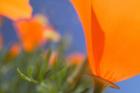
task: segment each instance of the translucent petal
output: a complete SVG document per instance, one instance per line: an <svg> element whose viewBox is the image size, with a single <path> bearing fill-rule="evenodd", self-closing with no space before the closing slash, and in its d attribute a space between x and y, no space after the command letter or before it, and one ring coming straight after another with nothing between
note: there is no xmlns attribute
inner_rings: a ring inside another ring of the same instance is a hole
<svg viewBox="0 0 140 93"><path fill-rule="evenodd" d="M24 49L27 51L31 51L40 45L45 40L44 33L46 29L44 26L44 24L41 24L38 20L34 19L29 19L31 20L21 20L17 21L15 25L17 29L17 32L18 34Z"/></svg>
<svg viewBox="0 0 140 93"><path fill-rule="evenodd" d="M99 76L110 81L116 82L127 79L134 76L139 74L140 72L140 54L139 56L140 50L140 20L140 1L138 0L89 0L85 1L77 0L72 0L72 4L73 4L77 12L80 17L81 22L84 28L86 42L89 59L90 67L91 67L94 74ZM91 6L91 1L92 3L92 9L90 8Z"/></svg>
<svg viewBox="0 0 140 93"><path fill-rule="evenodd" d="M23 18L27 18L31 17L32 10L30 5L29 4L29 0L0 0L0 15L5 16L13 20L22 19Z"/></svg>
<svg viewBox="0 0 140 93"><path fill-rule="evenodd" d="M138 0L92 0L93 7L93 11L94 9L98 21L105 35L105 40L104 51L101 59L100 66L100 76L111 81L117 82L131 77L136 75L140 73L140 11L140 1ZM110 78L109 75L107 75L104 73L109 72L106 74L110 74L113 73Z"/></svg>
<svg viewBox="0 0 140 93"><path fill-rule="evenodd" d="M93 51L93 45L92 36L93 38L92 34L93 36L91 29L92 31L91 27L91 23L92 23L91 19L92 15L92 10L91 12L92 9L91 4L92 6L91 0L85 0L87 1L83 0L71 0L72 3L77 12L77 14L78 14L80 19L83 26L84 31L86 40L87 49L90 67L95 74L96 72L94 66L93 68L94 64L93 59L94 61L93 54L94 56Z"/></svg>

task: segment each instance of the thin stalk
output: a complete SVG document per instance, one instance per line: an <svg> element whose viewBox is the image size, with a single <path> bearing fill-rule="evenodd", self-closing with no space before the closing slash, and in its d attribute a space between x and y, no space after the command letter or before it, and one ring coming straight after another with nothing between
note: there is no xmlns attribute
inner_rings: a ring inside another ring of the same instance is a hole
<svg viewBox="0 0 140 93"><path fill-rule="evenodd" d="M106 87L104 83L97 79L94 81L94 89L93 93L103 93Z"/></svg>
<svg viewBox="0 0 140 93"><path fill-rule="evenodd" d="M97 76L93 76L94 82L94 89L93 93L104 93L104 92L107 87L111 87L117 89L119 89L119 87L113 83L107 80L101 78Z"/></svg>

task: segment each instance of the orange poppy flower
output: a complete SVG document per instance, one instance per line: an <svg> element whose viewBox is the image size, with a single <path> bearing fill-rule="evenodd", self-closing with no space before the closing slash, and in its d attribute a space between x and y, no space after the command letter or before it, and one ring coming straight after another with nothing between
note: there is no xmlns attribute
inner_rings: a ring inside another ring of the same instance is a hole
<svg viewBox="0 0 140 93"><path fill-rule="evenodd" d="M58 56L58 52L52 52L49 60L49 65L51 66L55 64L57 60Z"/></svg>
<svg viewBox="0 0 140 93"><path fill-rule="evenodd" d="M23 18L27 18L31 17L31 14L32 10L29 4L29 0L0 0L0 14L1 16L5 16L13 20L22 19Z"/></svg>
<svg viewBox="0 0 140 93"><path fill-rule="evenodd" d="M23 47L25 50L26 51L31 51L38 47L41 44L47 40L52 39L59 38L59 34L58 34L47 24L46 24L44 20L45 20L45 17L43 21L42 19L43 17L41 18L36 16L31 19L27 20L20 20L15 23L15 27L17 28L17 32L22 43Z"/></svg>
<svg viewBox="0 0 140 93"><path fill-rule="evenodd" d="M78 65L82 63L85 59L85 55L81 53L72 53L74 54L70 54L67 58L67 59L68 64L72 65L70 64L74 65Z"/></svg>
<svg viewBox="0 0 140 93"><path fill-rule="evenodd" d="M115 82L121 81L127 79L136 75L140 74L140 25L140 1L138 0L71 0L71 1L79 16L84 29L85 36L90 67L94 75L99 76L110 81Z"/></svg>
<svg viewBox="0 0 140 93"><path fill-rule="evenodd" d="M12 46L10 48L10 52L13 57L15 57L20 54L21 50L21 48L19 44L17 43L16 43L12 44Z"/></svg>

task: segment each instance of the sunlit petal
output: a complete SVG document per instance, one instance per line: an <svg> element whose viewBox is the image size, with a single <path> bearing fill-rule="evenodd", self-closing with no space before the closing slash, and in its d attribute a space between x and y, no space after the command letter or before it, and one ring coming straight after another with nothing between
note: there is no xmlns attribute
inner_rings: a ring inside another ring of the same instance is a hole
<svg viewBox="0 0 140 93"><path fill-rule="evenodd" d="M82 24L83 26L84 31L86 40L86 43L88 55L89 61L89 65L93 72L96 73L96 69L94 68L96 68L94 63L93 60L94 62L93 44L92 37L93 37L91 25L92 9L91 4L92 6L91 0L86 0L86 3L85 0L71 0L71 1L79 16Z"/></svg>
<svg viewBox="0 0 140 93"><path fill-rule="evenodd" d="M94 74L106 79L110 81L116 82L127 79L140 73L140 54L139 56L140 50L140 25L140 1L138 0L116 0L118 1L110 0L92 0L86 1L76 0L72 0L72 4L73 4L77 12L80 17L80 19L84 28L86 43L87 41L87 49L89 57L89 64ZM91 1L92 3L92 9L90 8L91 6ZM91 13L87 13L87 11L91 11ZM88 5L85 4L88 3ZM89 18L89 20L86 19ZM89 8L84 8L87 7Z"/></svg>
<svg viewBox="0 0 140 93"><path fill-rule="evenodd" d="M32 18L34 19L26 20L21 20L16 22L16 24L17 32L24 48L26 51L31 51L42 43L45 39L44 34L45 28L44 24L40 24L42 23L36 19Z"/></svg>
<svg viewBox="0 0 140 93"><path fill-rule="evenodd" d="M0 15L5 16L13 20L22 19L23 18L27 18L31 17L31 14L32 10L30 5L29 4L29 0L0 0Z"/></svg>
<svg viewBox="0 0 140 93"><path fill-rule="evenodd" d="M108 74L113 73L115 73L111 76L114 77L115 81L118 81L123 80L138 74L140 73L140 28L140 1L138 0L92 0L93 2L93 10L94 10L98 20L105 34L105 44L104 51L101 62L100 66L101 70L101 76L107 79L111 79L110 78L105 76L105 73L108 72Z"/></svg>

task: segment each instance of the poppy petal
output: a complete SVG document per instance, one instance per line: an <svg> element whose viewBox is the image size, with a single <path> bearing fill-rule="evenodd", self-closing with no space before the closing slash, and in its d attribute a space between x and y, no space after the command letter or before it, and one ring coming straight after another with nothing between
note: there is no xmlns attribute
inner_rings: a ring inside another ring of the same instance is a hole
<svg viewBox="0 0 140 93"><path fill-rule="evenodd" d="M40 45L45 39L44 35L45 31L45 27L44 24L42 24L36 19L33 18L29 20L21 20L17 21L15 25L17 29L17 32L24 48L26 51L31 51Z"/></svg>
<svg viewBox="0 0 140 93"><path fill-rule="evenodd" d="M92 9L91 4L92 6L91 0L86 0L86 3L85 0L71 0L72 3L80 18L81 24L82 22L84 32L85 34L87 51L88 52L89 64L90 67L94 74L95 72L96 74L96 71L94 67L93 68L94 64L93 59L94 61L93 54L94 56L93 51L93 47L92 34L91 23L92 11L91 11Z"/></svg>
<svg viewBox="0 0 140 93"><path fill-rule="evenodd" d="M29 0L0 0L0 15L5 16L13 20L22 19L23 18L27 18L31 17L31 14L32 10L30 5L29 4Z"/></svg>
<svg viewBox="0 0 140 93"><path fill-rule="evenodd" d="M100 71L101 77L103 77L108 80L115 82L116 82L127 79L134 76L139 74L140 72L140 11L140 1L138 0L92 0L93 10L94 10L97 17L99 23L105 35L105 39L104 52L101 59L100 66L101 70Z"/></svg>

